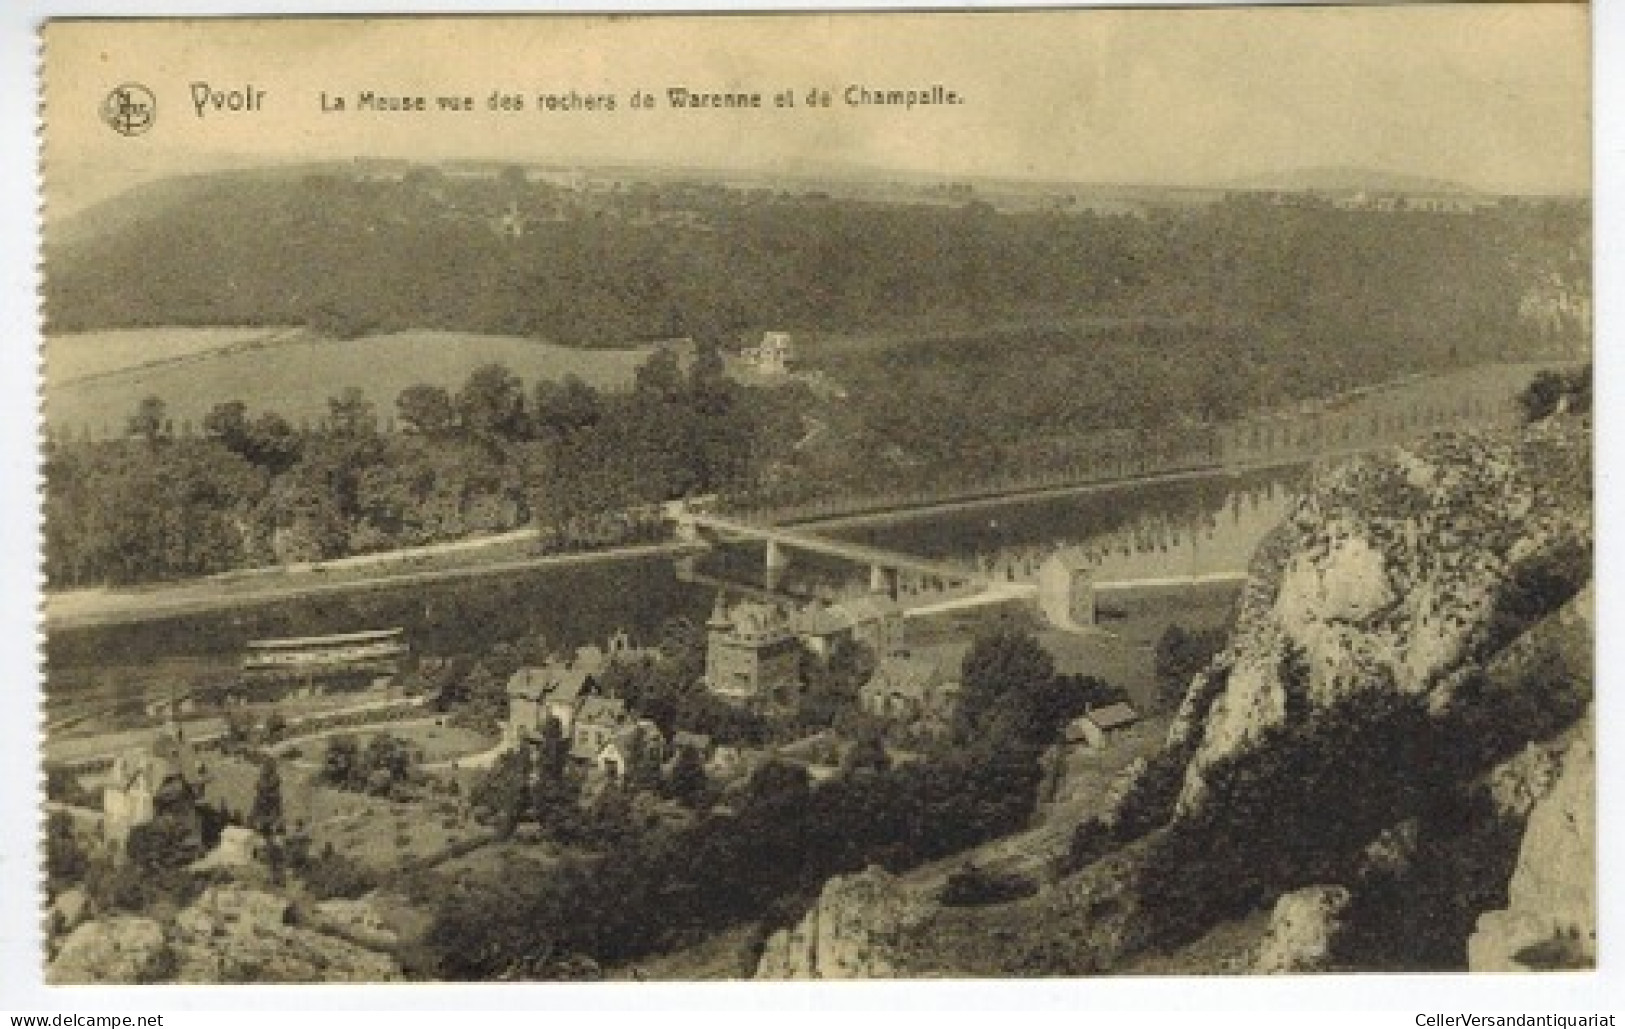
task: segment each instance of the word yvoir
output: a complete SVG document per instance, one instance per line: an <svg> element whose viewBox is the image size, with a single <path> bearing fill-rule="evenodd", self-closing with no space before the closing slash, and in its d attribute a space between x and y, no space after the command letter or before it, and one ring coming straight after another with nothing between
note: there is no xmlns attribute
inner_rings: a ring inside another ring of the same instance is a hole
<svg viewBox="0 0 1625 1029"><path fill-rule="evenodd" d="M1548 4L717 16L55 21L44 29L43 712L45 983L62 984L1068 977L1582 970L1596 966L1590 179L1587 11Z"/></svg>

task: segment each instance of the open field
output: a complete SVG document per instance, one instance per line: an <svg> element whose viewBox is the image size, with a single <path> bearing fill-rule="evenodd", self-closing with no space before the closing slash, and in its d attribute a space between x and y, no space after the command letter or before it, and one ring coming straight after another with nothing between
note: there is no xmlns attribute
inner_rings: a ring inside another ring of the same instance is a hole
<svg viewBox="0 0 1625 1029"><path fill-rule="evenodd" d="M321 853L330 842L336 852L376 871L394 871L406 864L434 856L453 844L485 838L489 830L460 814L460 803L451 797L401 802L320 786L312 791L309 824L313 853Z"/></svg>
<svg viewBox="0 0 1625 1029"><path fill-rule="evenodd" d="M1188 630L1216 628L1228 625L1240 585L1236 583L1213 583L1124 591L1101 599L1099 632L1075 633L1035 626L1036 634L1062 674L1093 675L1122 690L1143 713L1156 709L1155 645L1165 631L1175 623ZM968 610L909 623L909 642L915 646L973 638L981 627L1009 617L1023 624L1031 619L1024 604Z"/></svg>
<svg viewBox="0 0 1625 1029"><path fill-rule="evenodd" d="M376 730L403 740L410 746L420 751L422 764L430 764L444 762L485 751L497 743L497 739L467 728L442 724L443 719L381 726Z"/></svg>
<svg viewBox="0 0 1625 1029"><path fill-rule="evenodd" d="M48 336L45 342L45 375L54 388L107 376L186 363L271 344L300 334L299 329L271 327L202 327L174 326L166 327L96 331Z"/></svg>
<svg viewBox="0 0 1625 1029"><path fill-rule="evenodd" d="M351 385L362 389L382 417L393 415L397 394L413 384L431 384L456 390L476 367L493 362L503 363L528 383L573 375L602 390L629 386L634 370L654 348L650 346L602 349L569 348L528 338L417 330L341 341L297 330L161 328L55 336L47 340L46 418L53 431L75 437L86 430L95 438L121 434L124 420L148 394L163 398L178 431L188 423L195 427L216 403L241 399L253 411L274 410L296 424L326 416L328 397Z"/></svg>
<svg viewBox="0 0 1625 1029"><path fill-rule="evenodd" d="M68 729L51 729L43 746L45 763L72 765L104 759L133 748L149 747L158 736L169 731L167 720L145 719L142 725L121 724L118 714L109 712ZM379 718L375 726L365 725L343 730L358 734L371 731L388 731L400 723L387 718L385 713L418 706L423 699L388 696L379 690L360 694L336 694L307 698L293 698L275 703L243 706L239 712L251 723L261 722L274 711L284 717L294 733L303 721L328 716L375 712ZM179 722L186 739L199 743L213 741L226 736L227 724L222 714L210 713L195 717L182 717Z"/></svg>

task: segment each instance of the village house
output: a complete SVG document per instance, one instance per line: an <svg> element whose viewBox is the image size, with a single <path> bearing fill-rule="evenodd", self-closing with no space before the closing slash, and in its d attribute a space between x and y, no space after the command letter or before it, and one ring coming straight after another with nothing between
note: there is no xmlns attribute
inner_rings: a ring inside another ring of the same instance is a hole
<svg viewBox="0 0 1625 1029"><path fill-rule="evenodd" d="M702 763L709 759L713 745L711 737L707 734L696 733L682 730L678 730L673 736L671 743L670 756L674 759L682 750L690 750L700 759Z"/></svg>
<svg viewBox="0 0 1625 1029"><path fill-rule="evenodd" d="M597 681L608 667L612 658L595 644L578 648L572 659L551 661L543 666L521 668L510 677L507 686L509 714L504 733L505 741L510 744L539 737L548 718L556 720L564 737L569 740L573 735L578 710L586 700L597 694ZM623 636L611 641L616 654L633 652Z"/></svg>
<svg viewBox="0 0 1625 1029"><path fill-rule="evenodd" d="M764 375L782 375L787 374L792 357L791 346L791 337L789 333L770 331L765 332L758 346L744 348L741 353L741 358L747 366Z"/></svg>
<svg viewBox="0 0 1625 1029"><path fill-rule="evenodd" d="M207 786L207 768L193 746L171 731L157 736L149 747L131 749L114 758L103 794L103 830L105 838L119 854L134 827L149 823L160 814L192 815Z"/></svg>
<svg viewBox="0 0 1625 1029"><path fill-rule="evenodd" d="M599 772L613 780L619 780L628 775L640 759L658 765L665 757L663 734L655 723L647 719L624 723L614 730L594 759L594 765Z"/></svg>
<svg viewBox="0 0 1625 1029"><path fill-rule="evenodd" d="M774 758L804 767L813 782L822 782L840 775L842 760L850 745L843 742L840 736L832 730L823 731L779 747L773 753Z"/></svg>
<svg viewBox="0 0 1625 1029"><path fill-rule="evenodd" d="M902 639L902 619L899 604L883 595L868 595L827 605L810 605L798 613L794 625L795 631L809 650L821 658L828 659L838 641L843 639L864 645L873 655L882 656L898 650Z"/></svg>
<svg viewBox="0 0 1625 1029"><path fill-rule="evenodd" d="M951 717L961 691L960 678L961 651L954 648L944 648L936 652L921 653L895 652L882 658L869 680L859 688L859 705L866 713L888 721L911 723L920 722L946 723Z"/></svg>
<svg viewBox="0 0 1625 1029"><path fill-rule="evenodd" d="M504 742L512 746L528 735L539 733L545 718L545 701L551 686L549 669L541 667L526 667L518 670L510 677L506 687L508 702L508 718L504 726Z"/></svg>
<svg viewBox="0 0 1625 1029"><path fill-rule="evenodd" d="M625 701L618 699L594 696L584 699L576 713L569 737L571 741L570 756L578 760L590 762L596 759L618 729L629 720Z"/></svg>
<svg viewBox="0 0 1625 1029"><path fill-rule="evenodd" d="M1089 711L1072 720L1066 727L1064 739L1068 745L1083 745L1093 749L1104 749L1116 738L1139 721L1139 713L1130 705L1123 702L1114 702Z"/></svg>
<svg viewBox="0 0 1625 1029"><path fill-rule="evenodd" d="M706 766L707 775L716 780L731 780L748 778L751 773L766 760L766 753L762 750L734 745L719 745L714 750Z"/></svg>
<svg viewBox="0 0 1625 1029"><path fill-rule="evenodd" d="M724 699L736 702L782 701L791 697L800 689L800 646L781 612L771 605L749 602L729 608L720 594L707 624L708 640L704 683L709 691Z"/></svg>
<svg viewBox="0 0 1625 1029"><path fill-rule="evenodd" d="M539 738L544 726L549 719L556 720L565 739L572 735L579 706L597 691L594 674L585 669L559 663L541 667L522 668L511 677L508 684L509 716L505 728L505 740L510 743Z"/></svg>

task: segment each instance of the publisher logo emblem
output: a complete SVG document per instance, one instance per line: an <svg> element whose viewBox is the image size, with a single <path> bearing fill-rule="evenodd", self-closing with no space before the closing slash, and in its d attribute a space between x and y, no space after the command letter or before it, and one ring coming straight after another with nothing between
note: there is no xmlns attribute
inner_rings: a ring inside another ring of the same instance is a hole
<svg viewBox="0 0 1625 1029"><path fill-rule="evenodd" d="M122 84L111 91L101 105L100 113L103 121L120 134L134 136L142 134L151 128L156 116L156 100L151 91L141 84Z"/></svg>

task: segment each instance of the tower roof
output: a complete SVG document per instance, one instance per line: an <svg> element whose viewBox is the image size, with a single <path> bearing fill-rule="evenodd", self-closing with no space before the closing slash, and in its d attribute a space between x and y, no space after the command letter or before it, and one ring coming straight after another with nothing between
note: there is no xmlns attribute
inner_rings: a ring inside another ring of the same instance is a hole
<svg viewBox="0 0 1625 1029"><path fill-rule="evenodd" d="M716 596L711 614L707 623L707 627L714 630L726 630L732 627L732 621L724 591L719 591Z"/></svg>

